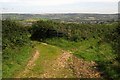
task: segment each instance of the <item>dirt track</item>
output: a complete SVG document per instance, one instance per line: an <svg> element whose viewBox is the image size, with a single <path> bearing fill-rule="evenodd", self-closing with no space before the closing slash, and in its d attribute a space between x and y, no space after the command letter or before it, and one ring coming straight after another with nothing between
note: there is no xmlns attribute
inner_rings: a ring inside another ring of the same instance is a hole
<svg viewBox="0 0 120 80"><path fill-rule="evenodd" d="M45 72L41 74L40 74L39 78L98 78L102 77L100 75L101 73L97 70L96 66L98 65L94 62L89 62L82 59L80 59L75 56L69 52L65 51L62 51L62 54L58 56L55 60L51 61L50 60L51 66L48 67L48 69L45 69ZM16 78L20 78L21 76L23 77L32 70L32 69L35 65L35 61L39 58L40 54L38 51L39 50L36 50L31 58L28 62L28 63L25 68L24 71L20 72L17 76Z"/></svg>

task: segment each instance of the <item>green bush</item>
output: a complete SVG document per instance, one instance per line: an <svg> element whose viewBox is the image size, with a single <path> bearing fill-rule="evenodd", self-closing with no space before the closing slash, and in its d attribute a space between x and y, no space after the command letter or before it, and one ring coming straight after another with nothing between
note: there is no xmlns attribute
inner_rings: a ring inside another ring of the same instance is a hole
<svg viewBox="0 0 120 80"><path fill-rule="evenodd" d="M2 41L3 45L2 43L3 53L3 59L6 54L7 56L7 53L5 53L7 49L12 48L13 48L13 49L17 47L21 47L29 42L28 32L25 27L18 23L14 21L9 20L6 20L2 21Z"/></svg>

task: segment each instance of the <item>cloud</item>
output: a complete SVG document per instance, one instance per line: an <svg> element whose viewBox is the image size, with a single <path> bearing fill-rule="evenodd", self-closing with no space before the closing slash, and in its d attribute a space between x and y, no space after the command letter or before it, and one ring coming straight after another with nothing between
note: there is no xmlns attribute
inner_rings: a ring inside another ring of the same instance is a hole
<svg viewBox="0 0 120 80"><path fill-rule="evenodd" d="M0 2L5 3L11 3L24 5L37 6L35 5L45 6L49 6L54 5L52 6L57 5L71 4L78 2L80 0L3 0L1 1Z"/></svg>
<svg viewBox="0 0 120 80"><path fill-rule="evenodd" d="M2 11L5 12L107 12L105 13L113 12L117 11L117 4L119 0L0 0L0 5L2 5Z"/></svg>
<svg viewBox="0 0 120 80"><path fill-rule="evenodd" d="M9 4L16 5L16 4L24 6L54 6L59 5L57 6L61 5L65 5L70 4L80 3L85 2L83 3L88 2L117 2L120 0L1 0L0 3L4 3Z"/></svg>
<svg viewBox="0 0 120 80"><path fill-rule="evenodd" d="M0 2L2 3L3 2L10 3L14 2L18 2L20 0L1 0Z"/></svg>
<svg viewBox="0 0 120 80"><path fill-rule="evenodd" d="M75 1L84 2L119 2L119 0L1 0L0 2L54 2L52 1L57 2L74 2L72 1L77 2Z"/></svg>

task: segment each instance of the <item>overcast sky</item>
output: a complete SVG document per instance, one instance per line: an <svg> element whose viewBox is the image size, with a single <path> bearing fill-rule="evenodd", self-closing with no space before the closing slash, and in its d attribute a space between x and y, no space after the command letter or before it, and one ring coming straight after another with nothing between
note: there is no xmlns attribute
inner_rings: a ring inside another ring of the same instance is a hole
<svg viewBox="0 0 120 80"><path fill-rule="evenodd" d="M109 14L113 14L118 12L118 1L120 0L0 0L0 11L2 11L2 13L94 13Z"/></svg>

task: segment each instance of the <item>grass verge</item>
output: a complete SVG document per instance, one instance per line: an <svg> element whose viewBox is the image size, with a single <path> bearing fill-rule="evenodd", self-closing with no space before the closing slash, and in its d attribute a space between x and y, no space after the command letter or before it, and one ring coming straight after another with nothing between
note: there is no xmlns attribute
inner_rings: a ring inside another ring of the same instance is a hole
<svg viewBox="0 0 120 80"><path fill-rule="evenodd" d="M20 47L16 47L15 49L9 48L6 50L6 53L10 53L6 56L10 57L7 59L3 59L3 65L2 63L3 70L2 68L3 73L3 75L2 73L3 78L13 78L15 74L23 69L24 69L25 65L26 67L27 62L32 54L32 49L33 51L32 47L31 47L27 45L26 46Z"/></svg>

